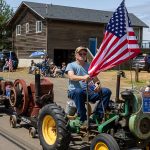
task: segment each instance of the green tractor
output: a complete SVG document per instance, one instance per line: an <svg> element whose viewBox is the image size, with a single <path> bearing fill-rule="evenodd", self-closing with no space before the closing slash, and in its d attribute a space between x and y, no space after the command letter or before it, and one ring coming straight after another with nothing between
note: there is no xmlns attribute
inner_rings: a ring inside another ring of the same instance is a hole
<svg viewBox="0 0 150 150"><path fill-rule="evenodd" d="M44 150L67 150L69 147L70 141L72 141L74 137L79 137L85 142L90 143L90 150L125 150L134 148L143 149L149 150L150 142L150 86L148 91L145 87L141 92L131 89L127 89L121 92L121 99L119 99L120 90L120 77L124 75L123 71L117 74L117 77L116 102L111 101L107 110L104 110L104 117L101 121L96 116L91 118L91 108L89 103L87 103L88 117L88 123L87 128L81 129L79 123L79 118L77 115L71 116L67 115L63 109L55 103L49 104L42 108L39 114L38 125L38 131L40 142ZM89 122L89 120L95 122L91 124Z"/></svg>

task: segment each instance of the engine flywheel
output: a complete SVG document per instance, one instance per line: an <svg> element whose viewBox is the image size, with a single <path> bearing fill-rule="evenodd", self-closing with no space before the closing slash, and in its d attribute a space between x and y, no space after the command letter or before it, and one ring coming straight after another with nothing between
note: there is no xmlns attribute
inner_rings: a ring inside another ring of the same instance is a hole
<svg viewBox="0 0 150 150"><path fill-rule="evenodd" d="M21 79L17 79L16 81L15 79L14 86L15 95L14 93L15 96L14 105L15 106L14 109L18 115L25 113L27 109L29 100L28 91L27 86L25 81Z"/></svg>
<svg viewBox="0 0 150 150"><path fill-rule="evenodd" d="M139 112L141 113L139 113L136 115L132 115L129 120L129 127L132 133L139 138L145 140L143 139L147 139L150 138L150 126L149 128L150 124L150 115L145 113Z"/></svg>

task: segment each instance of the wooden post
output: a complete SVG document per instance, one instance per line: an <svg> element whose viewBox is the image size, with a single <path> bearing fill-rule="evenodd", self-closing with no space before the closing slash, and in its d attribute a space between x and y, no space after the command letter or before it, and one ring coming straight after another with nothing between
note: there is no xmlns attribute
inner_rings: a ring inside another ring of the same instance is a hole
<svg viewBox="0 0 150 150"><path fill-rule="evenodd" d="M139 64L136 64L135 73L135 82L139 82Z"/></svg>

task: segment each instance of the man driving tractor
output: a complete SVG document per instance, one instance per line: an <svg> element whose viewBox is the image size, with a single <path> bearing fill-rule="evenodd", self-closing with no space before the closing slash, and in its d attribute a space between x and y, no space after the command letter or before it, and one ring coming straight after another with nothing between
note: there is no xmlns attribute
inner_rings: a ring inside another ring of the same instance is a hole
<svg viewBox="0 0 150 150"><path fill-rule="evenodd" d="M103 116L103 109L107 107L108 104L110 99L111 93L111 91L107 88L100 88L100 82L98 78L96 77L95 77L91 79L89 75L88 74L89 63L87 61L86 63L87 57L87 48L81 46L75 49L75 59L77 59L73 62L68 64L66 70L67 75L68 73L69 82L68 93L68 97L74 101L77 108L78 115L80 116L80 121L81 127L84 126L86 126L87 122L86 110L85 106L86 98L87 91L86 93L86 85L88 82L88 96L89 102L96 103L94 102L99 101L96 107L93 115L96 115L100 120Z"/></svg>

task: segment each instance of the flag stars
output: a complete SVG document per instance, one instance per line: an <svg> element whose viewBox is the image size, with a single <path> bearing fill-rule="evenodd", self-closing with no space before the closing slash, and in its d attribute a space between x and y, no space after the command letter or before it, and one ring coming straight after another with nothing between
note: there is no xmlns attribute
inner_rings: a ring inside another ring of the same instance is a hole
<svg viewBox="0 0 150 150"><path fill-rule="evenodd" d="M92 65L90 67L89 72L91 76L95 76L101 71L103 71L113 67L130 59L134 56L141 52L140 51L139 47L138 49L138 44L133 44L130 46L130 42L127 42L126 37L128 36L130 37L129 33L127 36L126 27L126 23L128 24L132 23L129 20L128 13L126 9L124 4L124 0L123 1L119 7L115 12L115 13L111 19L110 22L111 23L107 25L106 30L105 36L102 44L98 52L98 53L93 61ZM127 47L133 50L132 53L131 52L130 54L126 48ZM110 40L108 40L110 36L111 34L113 38ZM129 32L134 34L134 32L133 31L129 31ZM135 40L132 39L132 41L133 41L137 42L136 38ZM136 50L133 48L131 46L136 47ZM103 60L107 58L105 57L109 57L108 58L107 60ZM126 19L128 16L128 18L125 22L125 17ZM103 58L99 57L101 56L105 56ZM115 41L117 38L117 42ZM94 67L97 66L98 63L98 67ZM119 21L115 20L118 19ZM125 12L126 10L126 14Z"/></svg>
<svg viewBox="0 0 150 150"><path fill-rule="evenodd" d="M126 33L126 26L125 15L126 15L124 11L125 11L123 7L125 7L121 5L113 15L113 16L110 21L109 24L108 24L106 29L111 32L111 33L117 35L115 36L121 37L125 35ZM130 23L128 20L129 25ZM127 19L129 20L129 18Z"/></svg>

